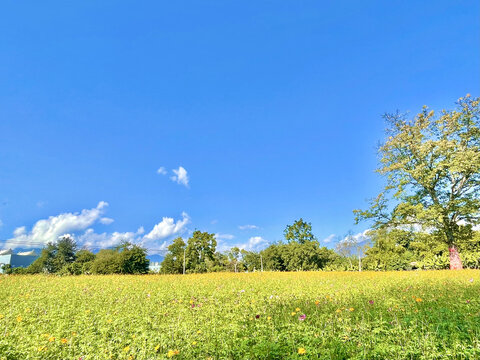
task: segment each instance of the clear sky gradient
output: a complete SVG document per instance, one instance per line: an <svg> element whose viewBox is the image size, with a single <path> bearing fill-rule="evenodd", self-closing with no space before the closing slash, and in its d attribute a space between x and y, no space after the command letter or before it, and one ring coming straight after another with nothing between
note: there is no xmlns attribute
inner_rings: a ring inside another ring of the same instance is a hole
<svg viewBox="0 0 480 360"><path fill-rule="evenodd" d="M376 144L383 138L383 113L398 110L416 112L425 104L435 109L452 108L456 99L468 93L478 97L480 88L480 3L475 1L62 1L2 2L0 17L0 240L34 244L68 232L90 246L108 246L123 237L138 241L155 250L164 247L175 235L187 235L195 229L219 234L222 246L239 245L254 249L281 238L285 226L301 216L311 223L318 240L341 238L347 231L362 232L369 224L354 226L353 209L367 206L366 200L378 194L382 181L374 172L377 163Z"/></svg>

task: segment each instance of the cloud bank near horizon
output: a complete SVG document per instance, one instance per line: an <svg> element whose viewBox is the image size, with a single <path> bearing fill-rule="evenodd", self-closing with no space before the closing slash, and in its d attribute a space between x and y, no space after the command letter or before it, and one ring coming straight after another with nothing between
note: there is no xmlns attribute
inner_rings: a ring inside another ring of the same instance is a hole
<svg viewBox="0 0 480 360"><path fill-rule="evenodd" d="M162 253L166 250L168 241L173 237L186 233L190 218L186 212L182 212L181 219L176 219L169 217L163 217L161 221L153 226L152 230L146 234L142 225L136 231L103 233L96 233L92 227L97 224L110 225L115 220L104 216L109 204L102 200L93 209L84 209L79 212L71 213L63 213L43 219L37 221L29 231L25 226L18 227L14 230L12 238L8 239L2 247L7 249L26 248L37 248L45 246L48 242L54 242L63 236L69 236L74 238L80 248L86 248L94 250L116 246L122 242L127 241L148 248L150 254Z"/></svg>

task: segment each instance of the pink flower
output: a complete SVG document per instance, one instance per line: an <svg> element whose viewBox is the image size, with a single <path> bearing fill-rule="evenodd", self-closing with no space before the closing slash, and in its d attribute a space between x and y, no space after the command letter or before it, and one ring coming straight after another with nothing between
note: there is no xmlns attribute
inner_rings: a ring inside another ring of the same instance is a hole
<svg viewBox="0 0 480 360"><path fill-rule="evenodd" d="M369 304L372 305L374 304L374 300L369 300Z"/></svg>
<svg viewBox="0 0 480 360"><path fill-rule="evenodd" d="M306 319L306 315L305 314L301 314L303 315L300 315L298 319L301 321L304 321Z"/></svg>

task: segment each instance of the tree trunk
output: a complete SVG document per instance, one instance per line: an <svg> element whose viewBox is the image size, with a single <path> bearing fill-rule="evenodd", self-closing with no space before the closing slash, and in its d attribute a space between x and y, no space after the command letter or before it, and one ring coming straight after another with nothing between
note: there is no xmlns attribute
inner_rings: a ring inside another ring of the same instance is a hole
<svg viewBox="0 0 480 360"><path fill-rule="evenodd" d="M445 234L447 239L449 251L450 269L453 270L458 270L463 269L462 263L459 252L458 251L454 244L455 244L455 238L453 230L451 227L446 227L445 230ZM444 223L448 225L448 217L444 217Z"/></svg>
<svg viewBox="0 0 480 360"><path fill-rule="evenodd" d="M463 269L462 262L460 256L460 255L457 249L454 245L450 245L449 247L450 265L450 269L453 270L458 270Z"/></svg>

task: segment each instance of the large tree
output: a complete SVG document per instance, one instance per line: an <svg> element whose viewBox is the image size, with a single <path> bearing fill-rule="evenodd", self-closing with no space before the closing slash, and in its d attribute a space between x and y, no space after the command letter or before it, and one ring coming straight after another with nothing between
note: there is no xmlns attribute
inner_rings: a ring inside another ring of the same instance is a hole
<svg viewBox="0 0 480 360"><path fill-rule="evenodd" d="M74 240L70 236L64 235L55 242L49 242L42 250L40 257L35 260L29 267L29 271L33 273L46 272L51 273L55 273L61 270L65 266L74 262L76 258L75 251L76 253L77 246Z"/></svg>
<svg viewBox="0 0 480 360"><path fill-rule="evenodd" d="M193 272L206 272L209 264L215 262L215 252L217 244L215 237L215 235L207 232L202 232L196 229L188 240L188 243L186 249L186 260L188 269Z"/></svg>
<svg viewBox="0 0 480 360"><path fill-rule="evenodd" d="M169 274L182 274L184 269L184 259L186 244L183 239L183 238L179 237L174 239L172 243L168 247L168 252L163 260L161 264L161 272Z"/></svg>
<svg viewBox="0 0 480 360"><path fill-rule="evenodd" d="M312 228L311 223L307 223L301 218L295 221L292 225L287 225L284 231L284 237L287 242L296 242L302 244L307 242L316 240L316 239L312 232Z"/></svg>
<svg viewBox="0 0 480 360"><path fill-rule="evenodd" d="M387 178L386 185L384 189L372 203L369 210L355 210L357 221L364 219L375 219L374 228L398 228L408 224L418 226L429 232L437 232L448 246L450 258L450 269L462 269L462 264L458 250L458 242L464 227L470 227L480 223L480 138L479 99L468 96L459 99L457 109L448 111L444 110L438 114L424 106L422 111L411 120L400 113L385 115L388 125L386 141L379 146L380 164L378 172Z"/></svg>

